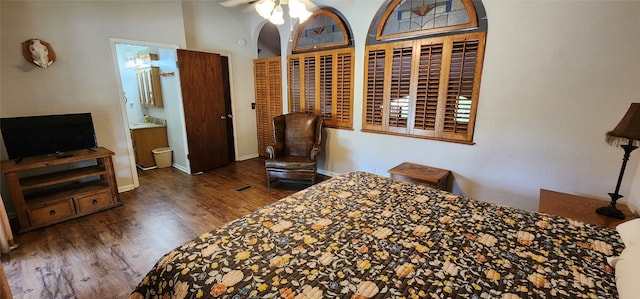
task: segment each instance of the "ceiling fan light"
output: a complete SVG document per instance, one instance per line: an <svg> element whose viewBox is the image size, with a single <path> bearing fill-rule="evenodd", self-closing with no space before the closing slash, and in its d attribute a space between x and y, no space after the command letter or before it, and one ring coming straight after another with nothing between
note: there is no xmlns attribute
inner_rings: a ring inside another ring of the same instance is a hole
<svg viewBox="0 0 640 299"><path fill-rule="evenodd" d="M299 22L302 23L308 19L312 14L312 12L308 11L305 8L304 10L299 12L298 14Z"/></svg>
<svg viewBox="0 0 640 299"><path fill-rule="evenodd" d="M289 8L289 15L294 18L298 18L301 11L306 10L305 5L300 2L297 0L289 0L289 4L288 2Z"/></svg>
<svg viewBox="0 0 640 299"><path fill-rule="evenodd" d="M298 0L289 0L289 13L292 18L299 18L300 23L304 22L312 13L306 9L306 8L305 4Z"/></svg>
<svg viewBox="0 0 640 299"><path fill-rule="evenodd" d="M255 8L257 12L261 17L269 19L271 16L275 6L275 2L272 0L262 0L256 4Z"/></svg>
<svg viewBox="0 0 640 299"><path fill-rule="evenodd" d="M273 11L269 19L270 22L276 25L280 25L284 24L283 14L283 10L281 6L279 4Z"/></svg>

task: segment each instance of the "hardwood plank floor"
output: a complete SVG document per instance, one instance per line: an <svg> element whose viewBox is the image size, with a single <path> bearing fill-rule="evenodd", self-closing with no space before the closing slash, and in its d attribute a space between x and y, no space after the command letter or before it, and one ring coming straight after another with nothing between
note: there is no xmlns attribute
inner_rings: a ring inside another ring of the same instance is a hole
<svg viewBox="0 0 640 299"><path fill-rule="evenodd" d="M2 263L15 298L125 298L162 255L199 235L247 214L305 187L301 185L284 184L267 190L264 169L264 159L258 158L235 163L225 167L193 176L172 168L165 168L139 172L140 188L120 194L123 206L15 236L18 247L2 258Z"/></svg>

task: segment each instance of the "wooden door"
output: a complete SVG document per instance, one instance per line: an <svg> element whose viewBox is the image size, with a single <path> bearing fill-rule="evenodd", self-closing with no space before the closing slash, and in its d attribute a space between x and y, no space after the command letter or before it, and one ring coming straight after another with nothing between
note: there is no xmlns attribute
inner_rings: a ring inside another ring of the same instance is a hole
<svg viewBox="0 0 640 299"><path fill-rule="evenodd" d="M221 57L217 54L177 49L177 52L183 102L187 140L191 173L196 173L228 165L227 118L225 108L223 76Z"/></svg>
<svg viewBox="0 0 640 299"><path fill-rule="evenodd" d="M258 137L258 152L260 156L267 157L266 147L274 142L271 122L272 118L282 114L282 91L281 57L272 57L254 60L254 77L256 110L256 117Z"/></svg>

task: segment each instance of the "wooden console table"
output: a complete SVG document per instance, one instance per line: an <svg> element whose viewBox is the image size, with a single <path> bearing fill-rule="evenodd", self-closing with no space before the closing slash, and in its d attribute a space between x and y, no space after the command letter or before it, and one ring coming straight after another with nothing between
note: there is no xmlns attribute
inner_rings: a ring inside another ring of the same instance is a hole
<svg viewBox="0 0 640 299"><path fill-rule="evenodd" d="M636 218L625 204L617 203L616 207L622 211L627 218L621 219L612 218L596 213L596 208L609 205L610 201L596 199L548 190L540 189L540 194L539 211L544 213L556 215L592 224L611 228L615 228L618 224Z"/></svg>
<svg viewBox="0 0 640 299"><path fill-rule="evenodd" d="M67 152L71 155L60 158L50 155L28 157L19 162L12 160L5 160L1 162L1 171L5 175L12 201L18 217L21 232L27 231L89 214L109 208L121 205L119 198L112 159L113 152L103 147L92 149L86 149ZM46 174L30 175L35 172ZM63 168L59 165L69 165Z"/></svg>

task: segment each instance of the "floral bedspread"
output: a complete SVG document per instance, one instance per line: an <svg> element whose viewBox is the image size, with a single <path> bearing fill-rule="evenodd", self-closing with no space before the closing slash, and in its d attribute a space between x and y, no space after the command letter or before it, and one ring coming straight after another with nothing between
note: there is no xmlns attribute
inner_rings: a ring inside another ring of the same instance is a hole
<svg viewBox="0 0 640 299"><path fill-rule="evenodd" d="M363 172L354 172L333 178L292 195L222 227L200 236L165 255L151 270L131 294L131 298L424 298L617 298L613 269L607 265L606 256L619 255L623 247L616 231L546 214L533 213L465 198L448 193Z"/></svg>

